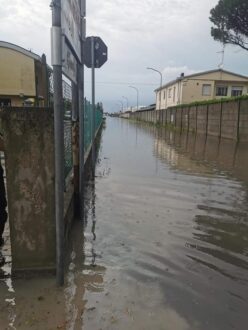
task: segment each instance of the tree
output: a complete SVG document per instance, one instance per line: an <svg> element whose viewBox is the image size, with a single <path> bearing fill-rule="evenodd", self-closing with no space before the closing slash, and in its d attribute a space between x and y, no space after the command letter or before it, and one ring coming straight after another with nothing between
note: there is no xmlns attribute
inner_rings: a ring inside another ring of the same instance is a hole
<svg viewBox="0 0 248 330"><path fill-rule="evenodd" d="M219 0L218 4L210 11L210 21L216 26L211 28L211 34L214 39L223 43L224 44L230 44L237 45L246 50L248 50L248 0Z"/></svg>

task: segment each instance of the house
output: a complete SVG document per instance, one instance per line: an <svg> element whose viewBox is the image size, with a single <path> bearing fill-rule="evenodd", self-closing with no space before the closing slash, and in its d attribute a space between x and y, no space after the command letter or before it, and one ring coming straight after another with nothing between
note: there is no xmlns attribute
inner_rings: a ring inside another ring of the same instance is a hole
<svg viewBox="0 0 248 330"><path fill-rule="evenodd" d="M0 41L0 106L17 106L15 107L31 104L29 105L48 106L49 90L49 68L46 63L46 58L44 54L41 57L32 52L21 47L4 41Z"/></svg>
<svg viewBox="0 0 248 330"><path fill-rule="evenodd" d="M211 99L218 99L226 97L234 97L243 95L248 93L248 77L220 69L208 71L185 76L183 72L180 77L170 82L155 90L156 96L156 110L166 109L166 108L177 105L191 103L197 101L203 101Z"/></svg>

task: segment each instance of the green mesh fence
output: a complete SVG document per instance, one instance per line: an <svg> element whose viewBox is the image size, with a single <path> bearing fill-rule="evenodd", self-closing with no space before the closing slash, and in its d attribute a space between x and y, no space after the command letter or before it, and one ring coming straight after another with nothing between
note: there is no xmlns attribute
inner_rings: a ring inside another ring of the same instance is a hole
<svg viewBox="0 0 248 330"><path fill-rule="evenodd" d="M72 147L72 130L71 111L71 102L67 100L64 100L64 174L65 178L67 177L71 170L73 166Z"/></svg>
<svg viewBox="0 0 248 330"><path fill-rule="evenodd" d="M72 145L72 130L71 107L71 101L65 98L64 103L64 158L65 156L64 170L65 178L67 177L71 170L73 166ZM91 144L94 134L92 134L92 106L89 101L85 100L84 109L84 151L86 152L89 148ZM98 103L95 108L95 134L99 128L101 124L103 119L103 115L102 106Z"/></svg>
<svg viewBox="0 0 248 330"><path fill-rule="evenodd" d="M95 131L93 135L92 130L92 114L93 114L92 110L92 106L90 102L86 100L85 99L84 116L84 151L86 152L89 148L91 144L93 137L99 128L102 122L103 116L102 106L99 104L96 105L95 110Z"/></svg>
<svg viewBox="0 0 248 330"><path fill-rule="evenodd" d="M92 126L92 107L89 101L85 100L84 115L84 151L87 151L91 143L92 137L92 132L91 134Z"/></svg>

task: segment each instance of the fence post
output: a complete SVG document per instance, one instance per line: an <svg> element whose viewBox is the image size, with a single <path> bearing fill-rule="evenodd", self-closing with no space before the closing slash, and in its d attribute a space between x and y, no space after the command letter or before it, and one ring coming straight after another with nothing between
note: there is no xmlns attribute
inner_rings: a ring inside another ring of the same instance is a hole
<svg viewBox="0 0 248 330"><path fill-rule="evenodd" d="M206 119L206 135L208 135L208 128L209 114L209 104L207 104L207 108Z"/></svg>
<svg viewBox="0 0 248 330"><path fill-rule="evenodd" d="M74 197L74 210L75 214L79 214L80 207L79 192L79 135L78 114L78 90L76 85L73 81L72 84L72 141L73 163L73 169Z"/></svg>
<svg viewBox="0 0 248 330"><path fill-rule="evenodd" d="M195 110L196 108L196 115L195 113L196 118L195 129L197 135L198 127L198 106L197 104Z"/></svg>
<svg viewBox="0 0 248 330"><path fill-rule="evenodd" d="M241 101L239 98L238 103L238 110L237 125L237 134L236 138L238 142L239 141L239 137L240 133L239 135L240 129L240 117L241 105Z"/></svg>
<svg viewBox="0 0 248 330"><path fill-rule="evenodd" d="M182 120L183 116L183 109L185 108L181 107L181 120L180 129L180 133L182 133L182 125L183 127L182 123L183 119Z"/></svg>
<svg viewBox="0 0 248 330"><path fill-rule="evenodd" d="M61 56L62 52L61 11L61 0L57 0L53 2L52 13L52 54L54 85L54 125L55 147L55 208L56 230L56 273L57 285L64 285L64 131L62 93L62 61Z"/></svg>
<svg viewBox="0 0 248 330"><path fill-rule="evenodd" d="M222 130L222 118L223 104L222 100L221 101L220 117L220 127L219 134L219 138L221 138Z"/></svg>
<svg viewBox="0 0 248 330"><path fill-rule="evenodd" d="M189 132L189 128L190 118L190 108L188 105L188 115L187 128L187 132Z"/></svg>

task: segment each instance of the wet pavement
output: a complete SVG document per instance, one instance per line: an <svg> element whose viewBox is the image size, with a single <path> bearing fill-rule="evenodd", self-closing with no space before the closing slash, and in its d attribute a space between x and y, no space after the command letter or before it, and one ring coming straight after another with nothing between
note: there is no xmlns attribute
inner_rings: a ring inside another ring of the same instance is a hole
<svg viewBox="0 0 248 330"><path fill-rule="evenodd" d="M212 137L179 134L149 125L137 124L123 119L109 118L103 132L96 172L95 180L89 179L85 191L85 228L79 220L72 229L65 288L56 288L54 279L12 280L5 268L6 276L0 282L0 329L117 329L135 329L192 330L197 329L210 330L247 329L248 319L248 149L245 143L238 145L230 140L222 140Z"/></svg>

